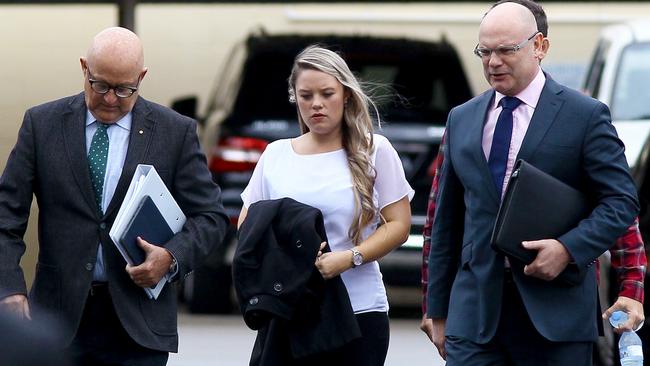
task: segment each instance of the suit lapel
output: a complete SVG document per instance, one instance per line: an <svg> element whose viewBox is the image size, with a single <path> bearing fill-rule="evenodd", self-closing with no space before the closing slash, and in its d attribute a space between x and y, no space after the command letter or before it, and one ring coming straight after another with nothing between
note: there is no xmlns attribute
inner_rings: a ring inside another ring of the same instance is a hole
<svg viewBox="0 0 650 366"><path fill-rule="evenodd" d="M113 211L120 206L131 182L133 175L138 164L144 161L147 149L152 138L155 124L145 100L139 97L132 111L132 121L126 158L121 175L112 198L104 215L109 217Z"/></svg>
<svg viewBox="0 0 650 366"><path fill-rule="evenodd" d="M79 187L81 193L84 199L95 214L99 212L95 199L95 195L93 191L87 159L86 148L85 124L86 120L86 107L83 93L73 97L68 107L63 116L63 126L64 146L69 163L72 169L73 176Z"/></svg>
<svg viewBox="0 0 650 366"><path fill-rule="evenodd" d="M493 181L492 175L489 169L488 163L483 150L483 134L484 126L487 114L493 100L495 94L494 91L490 91L484 93L479 99L472 114L476 118L472 123L470 142L472 151L483 180L488 188L489 194L498 206L499 205L501 195L494 184Z"/></svg>
<svg viewBox="0 0 650 366"><path fill-rule="evenodd" d="M564 101L560 96L562 89L550 76L546 75L547 80L541 94L525 136L520 150L516 158L528 161L533 155L538 146L553 122Z"/></svg>

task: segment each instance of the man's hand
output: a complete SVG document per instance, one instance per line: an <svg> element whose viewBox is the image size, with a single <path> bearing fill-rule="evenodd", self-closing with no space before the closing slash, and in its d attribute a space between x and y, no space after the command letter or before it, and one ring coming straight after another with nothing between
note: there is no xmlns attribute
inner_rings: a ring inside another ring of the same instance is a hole
<svg viewBox="0 0 650 366"><path fill-rule="evenodd" d="M543 239L545 240L527 241L522 242L522 246L527 249L536 250L537 255L534 261L524 267L524 273L529 276L535 277L543 280L550 281L556 278L566 267L570 261L571 257L565 246L555 239Z"/></svg>
<svg viewBox="0 0 650 366"><path fill-rule="evenodd" d="M431 334L430 339L431 337L433 343L436 347L438 351L440 356L446 361L445 338L445 330L446 318L436 318L434 319L429 319L431 322Z"/></svg>
<svg viewBox="0 0 650 366"><path fill-rule="evenodd" d="M144 262L137 266L132 266L127 264L126 269L131 279L137 286L145 288L155 286L165 274L169 271L173 258L171 254L166 249L149 243L138 236L138 245L144 250L146 257Z"/></svg>
<svg viewBox="0 0 650 366"><path fill-rule="evenodd" d="M0 310L18 317L20 319L27 319L31 320L31 316L28 301L26 296L21 294L17 294L8 296L0 300Z"/></svg>
<svg viewBox="0 0 650 366"><path fill-rule="evenodd" d="M422 318L420 326L420 328L428 337L433 344L433 328L432 319L427 318L425 313Z"/></svg>
<svg viewBox="0 0 650 366"><path fill-rule="evenodd" d="M644 315L643 304L633 299L621 296L619 296L614 304L603 313L602 316L604 320L608 320L612 313L618 310L625 311L628 315L628 320L618 328L614 328L614 332L620 334L626 331L634 330L638 330L644 321Z"/></svg>

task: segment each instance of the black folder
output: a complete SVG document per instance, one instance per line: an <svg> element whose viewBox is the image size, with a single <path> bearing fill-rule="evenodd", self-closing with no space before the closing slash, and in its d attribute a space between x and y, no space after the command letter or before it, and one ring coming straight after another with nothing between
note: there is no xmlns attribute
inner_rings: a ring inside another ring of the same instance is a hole
<svg viewBox="0 0 650 366"><path fill-rule="evenodd" d="M521 245L522 241L529 241L545 239L556 239L577 226L580 221L589 215L589 207L586 197L579 191L550 175L540 170L523 160L518 160L515 165L503 199L500 207L491 239L491 244L494 249L505 254L511 259L527 264L531 263L536 257L537 251L526 249ZM556 279L572 285L581 283L586 272L578 269L576 263L570 263Z"/></svg>
<svg viewBox="0 0 650 366"><path fill-rule="evenodd" d="M137 237L139 236L151 244L162 245L172 238L174 234L159 210L150 196L145 195L140 203L120 240L120 244L130 258L133 266L138 265L144 262L145 258L145 253L139 246L137 242Z"/></svg>

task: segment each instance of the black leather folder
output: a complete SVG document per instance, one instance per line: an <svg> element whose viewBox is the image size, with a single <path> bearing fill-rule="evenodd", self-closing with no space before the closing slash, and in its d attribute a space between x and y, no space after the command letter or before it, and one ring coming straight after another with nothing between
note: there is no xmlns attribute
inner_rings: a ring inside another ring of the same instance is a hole
<svg viewBox="0 0 650 366"><path fill-rule="evenodd" d="M150 196L145 195L140 203L120 240L121 245L131 259L133 265L138 265L145 261L145 253L139 246L137 242L137 237L139 236L151 244L162 245L172 238L174 234L159 210Z"/></svg>
<svg viewBox="0 0 650 366"><path fill-rule="evenodd" d="M589 205L584 195L579 191L550 175L540 170L523 160L518 160L515 164L508 186L500 207L491 239L491 244L494 249L507 255L511 260L515 260L525 264L531 263L537 255L537 251L527 249L522 246L522 241L529 241L545 239L555 239L576 227L581 220L589 215ZM582 282L586 271L579 271L575 263L570 263L557 279L572 285Z"/></svg>

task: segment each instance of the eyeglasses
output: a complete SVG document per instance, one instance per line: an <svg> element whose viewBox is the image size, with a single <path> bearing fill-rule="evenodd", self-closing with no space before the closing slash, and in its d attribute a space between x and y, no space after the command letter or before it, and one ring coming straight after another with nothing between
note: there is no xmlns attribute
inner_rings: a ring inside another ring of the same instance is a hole
<svg viewBox="0 0 650 366"><path fill-rule="evenodd" d="M482 59L490 57L493 52L500 57L513 55L521 49L539 33L541 33L537 31L525 40L520 43L515 45L505 46L500 46L494 49L487 48L481 47L477 44L473 52L477 56Z"/></svg>
<svg viewBox="0 0 650 366"><path fill-rule="evenodd" d="M88 81L93 91L99 94L105 94L112 90L114 91L116 96L120 98L128 98L132 96L138 89L141 79L138 80L138 84L134 87L120 85L116 86L107 83L103 81L99 81L94 78L90 72L88 68L86 68L88 75Z"/></svg>

